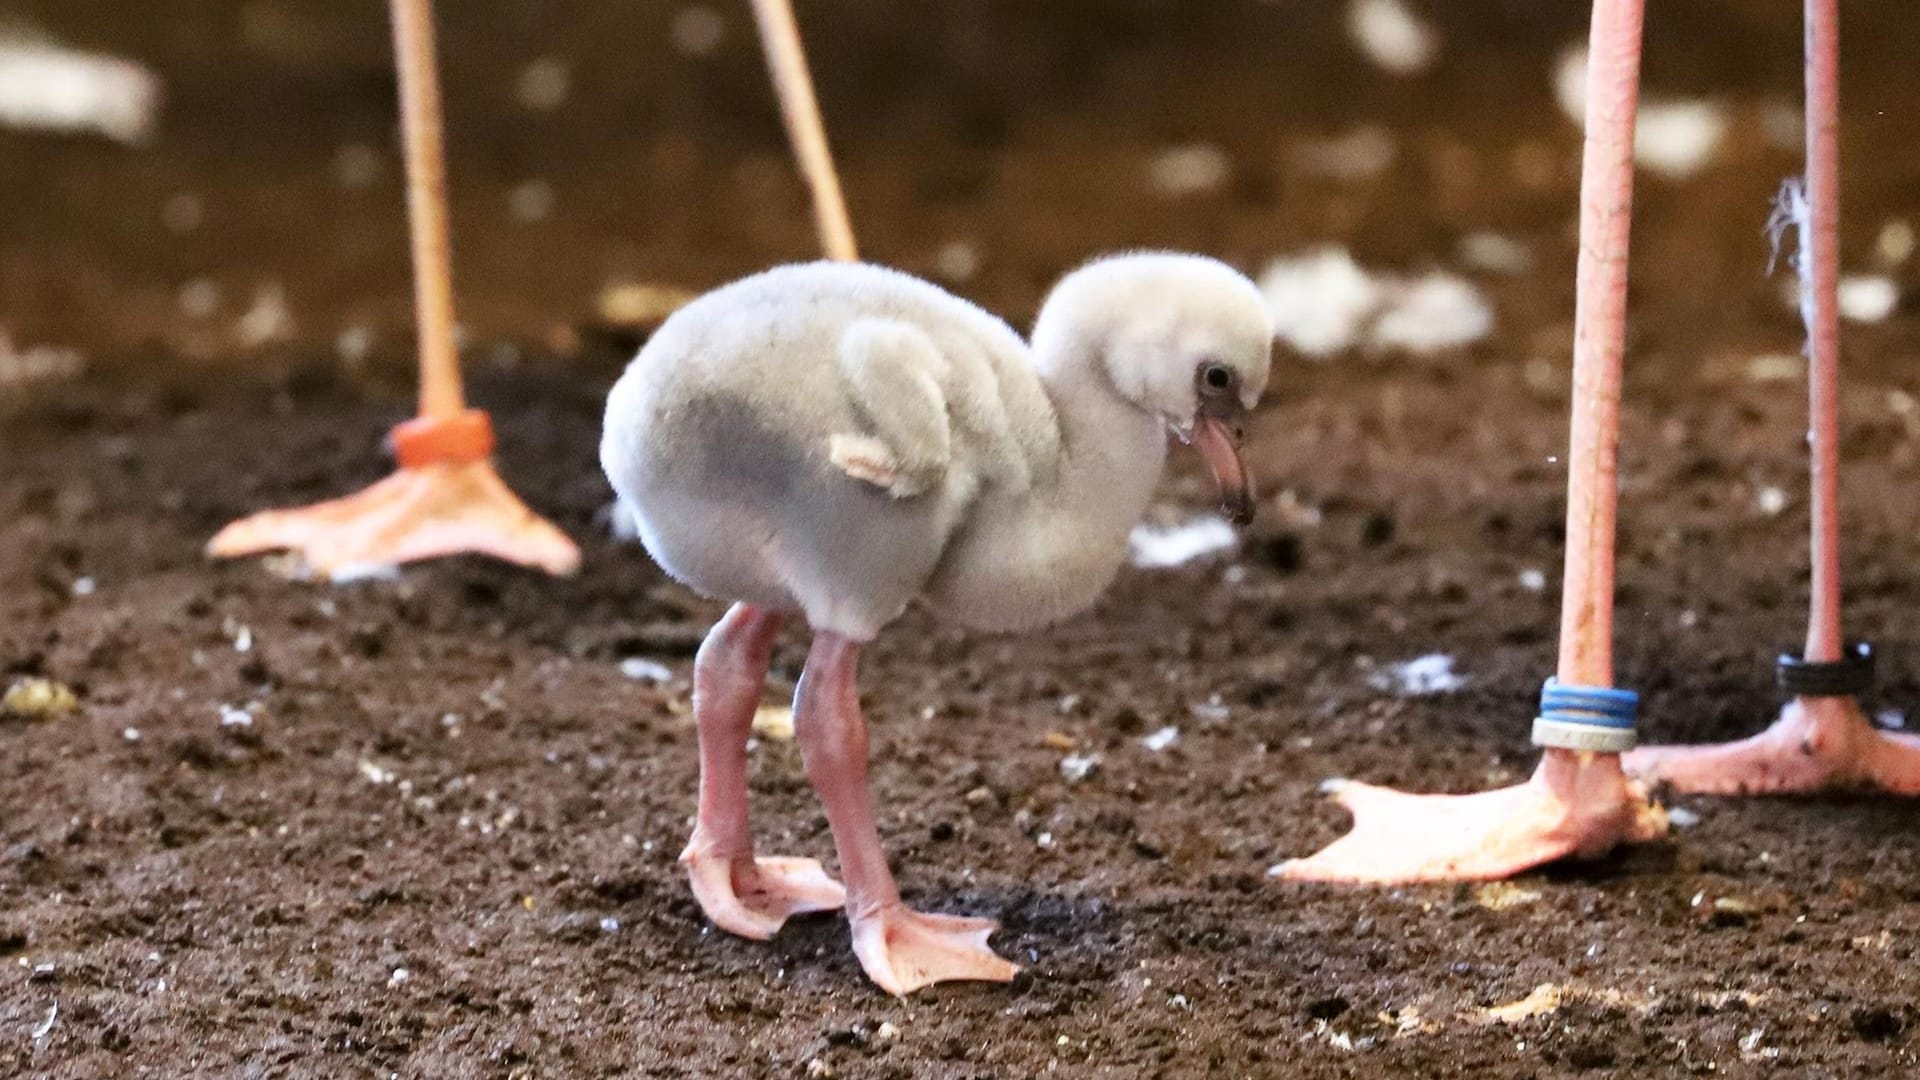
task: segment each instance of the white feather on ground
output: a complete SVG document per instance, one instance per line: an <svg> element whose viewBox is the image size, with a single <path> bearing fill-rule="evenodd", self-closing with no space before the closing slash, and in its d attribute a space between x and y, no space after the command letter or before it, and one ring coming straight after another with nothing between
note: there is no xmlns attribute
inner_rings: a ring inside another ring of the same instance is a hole
<svg viewBox="0 0 1920 1080"><path fill-rule="evenodd" d="M1448 693L1463 689L1467 683L1466 677L1454 670L1455 658L1444 654L1429 654L1410 660L1386 665L1369 674L1367 682L1374 689L1404 697Z"/></svg>
<svg viewBox="0 0 1920 1080"><path fill-rule="evenodd" d="M42 41L0 37L0 126L65 133L93 133L125 144L139 144L152 137L162 96L160 78L136 62L115 57L73 50Z"/></svg>
<svg viewBox="0 0 1920 1080"><path fill-rule="evenodd" d="M1217 516L1201 516L1171 526L1139 525L1129 535L1129 557L1134 566L1142 568L1169 568L1185 564L1205 556L1233 549L1238 543L1237 534L1231 524Z"/></svg>

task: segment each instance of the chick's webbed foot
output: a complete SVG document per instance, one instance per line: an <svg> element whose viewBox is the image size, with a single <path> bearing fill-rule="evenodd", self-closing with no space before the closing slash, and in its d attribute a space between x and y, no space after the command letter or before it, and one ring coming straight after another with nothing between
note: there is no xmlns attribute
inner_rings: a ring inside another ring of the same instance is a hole
<svg viewBox="0 0 1920 1080"><path fill-rule="evenodd" d="M869 978L884 991L900 997L935 983L951 981L1010 982L1021 969L994 953L987 942L998 924L988 919L917 912L896 902L852 919L854 950Z"/></svg>
<svg viewBox="0 0 1920 1080"><path fill-rule="evenodd" d="M813 858L732 856L717 854L697 836L679 859L687 871L694 896L707 917L723 930L754 940L769 940L793 915L836 910L845 904L845 889Z"/></svg>

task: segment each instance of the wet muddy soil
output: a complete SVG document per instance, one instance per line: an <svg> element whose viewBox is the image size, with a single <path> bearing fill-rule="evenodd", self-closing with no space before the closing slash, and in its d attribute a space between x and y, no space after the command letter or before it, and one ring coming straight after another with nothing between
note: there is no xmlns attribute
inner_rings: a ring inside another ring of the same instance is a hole
<svg viewBox="0 0 1920 1080"><path fill-rule="evenodd" d="M1556 635L1578 136L1551 103L1550 69L1581 19L1519 3L1431 5L1449 50L1432 74L1406 83L1373 72L1314 4L938 4L906 35L897 5L867 1L809 18L862 236L874 256L934 276L1022 321L1056 273L1100 249L1150 243L1213 250L1247 267L1327 241L1388 269L1459 268L1462 238L1492 230L1530 253L1531 273L1468 271L1499 312L1492 340L1442 357L1283 355L1251 449L1268 498L1238 551L1170 570L1129 570L1085 617L1019 640L968 635L911 613L872 649L864 674L882 832L911 903L1001 919L997 947L1029 968L1013 987L947 986L896 1002L863 982L838 918L802 919L765 945L711 932L675 867L696 790L687 680L693 651L716 611L606 534L595 451L600 403L627 338L599 324L594 297L620 280L698 288L809 251L810 234L740 12L724 9L714 52L676 51L673 5L446 5L459 251L474 398L497 416L507 480L584 544L585 570L564 582L463 558L341 588L287 580L259 562L209 564L200 545L242 512L341 494L383 475L383 431L407 413L405 252L378 4L204 3L163 18L138 5L12 5L81 43L143 56L175 87L159 141L142 150L0 133L0 316L16 341L78 350L85 375L0 385L0 681L46 676L74 688L77 712L0 724L0 1075L89 1076L1900 1076L1915 1067L1920 808L1894 799L1674 800L1687 824L1665 842L1487 887L1356 889L1275 885L1266 867L1337 837L1345 822L1316 792L1334 775L1444 791L1517 781L1532 767L1525 733ZM1703 172L1642 182L1623 456L1618 664L1656 740L1741 736L1777 710L1769 662L1804 626L1804 403L1793 314L1763 272L1766 198L1797 159L1762 130L1797 86L1795 5L1689 2L1655 12L1649 84L1724 101L1738 121ZM1849 326L1844 427L1848 630L1881 646L1876 714L1919 717L1920 317ZM1849 5L1847 261L1870 269L1885 222L1920 216L1910 155L1915 32L1893 2ZM754 750L757 826L766 850L829 857L830 839L790 742ZM1372 176L1328 178L1302 149L1365 124L1386 130L1395 154ZM1175 198L1150 179L1162 151L1199 142L1225 153L1225 182ZM516 74L549 54L573 64L570 104L536 115L514 102ZM1389 664L1447 654L1464 685L1413 697L1381 688ZM1180 454L1159 511L1204 511L1208 485ZM273 285L290 314L276 334L242 334L247 309ZM782 644L770 699L792 689L805 640ZM184 233L166 207L184 193L205 211ZM622 673L634 657L666 666L665 683ZM537 179L550 197L543 217L514 195ZM1060 768L1068 754L1099 759L1077 783Z"/></svg>

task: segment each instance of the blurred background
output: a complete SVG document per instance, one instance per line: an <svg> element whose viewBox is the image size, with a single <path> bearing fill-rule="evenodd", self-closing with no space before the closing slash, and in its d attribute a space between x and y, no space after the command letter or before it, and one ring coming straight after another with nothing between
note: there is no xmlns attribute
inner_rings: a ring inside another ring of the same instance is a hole
<svg viewBox="0 0 1920 1080"><path fill-rule="evenodd" d="M801 0L798 7L864 255L932 277L1022 320L1056 273L1101 250L1152 244L1216 252L1249 270L1328 247L1388 273L1445 269L1477 283L1506 329L1556 340L1569 316L1579 137L1574 120L1586 4L1491 0ZM287 350L357 365L409 354L406 240L386 7L377 0L0 0L0 126L0 328L13 348L216 362ZM792 171L746 4L697 0L464 0L441 4L460 315L471 340L505 363L524 350L564 354L666 291L699 289L816 251L803 189ZM1767 199L1799 162L1800 5L1790 0L1663 0L1650 6L1635 285L1682 325L1707 331L1791 330L1792 316L1764 271ZM1891 312L1905 293L1919 196L1920 29L1908 0L1850 0L1845 7L1845 261L1878 282L1855 299ZM81 59L83 69L36 67L52 55Z"/></svg>

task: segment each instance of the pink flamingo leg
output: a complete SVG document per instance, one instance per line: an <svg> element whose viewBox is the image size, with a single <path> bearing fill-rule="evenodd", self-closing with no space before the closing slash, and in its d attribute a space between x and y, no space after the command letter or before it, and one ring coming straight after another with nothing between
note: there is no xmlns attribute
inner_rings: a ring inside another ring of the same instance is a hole
<svg viewBox="0 0 1920 1080"><path fill-rule="evenodd" d="M1618 433L1632 193L1632 150L1637 102L1643 0L1595 0L1591 33L1579 255L1566 554L1558 678L1567 685L1609 687L1612 681L1612 623ZM1311 857L1277 865L1272 876L1295 880L1379 883L1500 878L1567 856L1601 856L1619 843L1645 841L1665 833L1665 815L1623 774L1618 756L1549 748L1533 778L1516 787L1465 796L1412 795L1348 782L1334 787L1335 798L1354 814L1351 833Z"/></svg>
<svg viewBox="0 0 1920 1080"><path fill-rule="evenodd" d="M408 212L413 257L420 371L419 417L393 430L401 469L392 476L350 496L306 507L265 511L229 524L206 546L209 556L231 558L287 548L299 554L309 568L332 579L423 559L475 552L564 576L577 570L581 555L570 539L526 506L499 477L491 461L492 427L486 413L466 408L455 341L450 238L441 100L436 71L432 0L391 0L406 152Z"/></svg>
<svg viewBox="0 0 1920 1080"><path fill-rule="evenodd" d="M699 735L701 771L697 824L681 860L701 909L721 928L758 941L772 937L792 914L839 909L845 901L844 889L814 860L797 858L756 858L750 829L746 746L775 641L785 617L738 603L712 630L696 656L694 706Z"/></svg>
<svg viewBox="0 0 1920 1080"><path fill-rule="evenodd" d="M1807 171L1804 203L1789 189L1786 204L1802 231L1797 263L1802 283L1801 306L1809 337L1811 537L1811 602L1805 659L1832 663L1842 655L1838 488L1838 401L1840 345L1837 307L1839 182L1838 147L1839 84L1838 0L1806 0ZM1851 697L1800 697L1789 704L1776 724L1758 736L1721 746L1643 748L1628 755L1627 766L1635 775L1689 792L1712 794L1788 793L1851 787L1878 788L1901 794L1920 794L1920 739L1877 732Z"/></svg>
<svg viewBox="0 0 1920 1080"><path fill-rule="evenodd" d="M997 926L992 920L920 913L904 906L879 841L868 790L868 739L855 685L859 643L829 632L817 633L796 697L795 722L809 777L824 804L847 886L847 912L852 926L854 950L868 976L889 994L904 995L936 982L962 980L1007 982L1020 970L992 952L986 941Z"/></svg>

